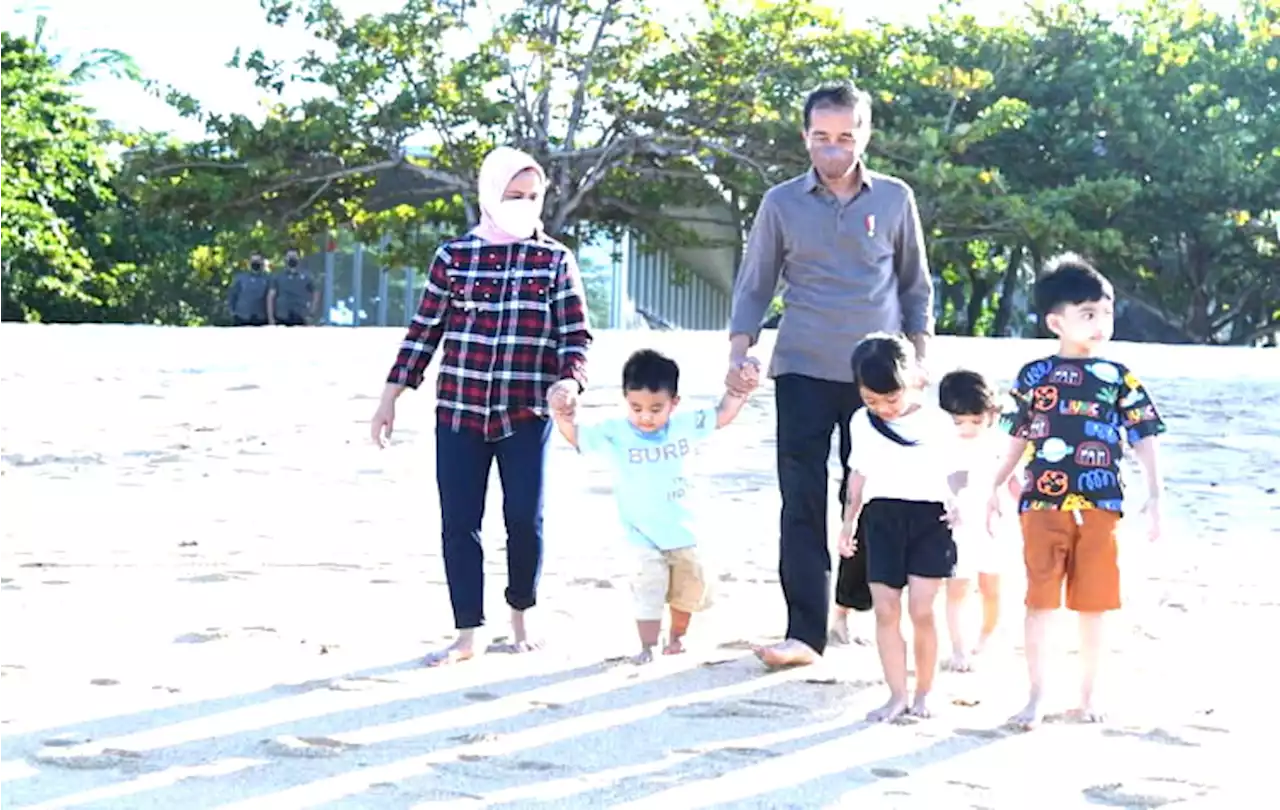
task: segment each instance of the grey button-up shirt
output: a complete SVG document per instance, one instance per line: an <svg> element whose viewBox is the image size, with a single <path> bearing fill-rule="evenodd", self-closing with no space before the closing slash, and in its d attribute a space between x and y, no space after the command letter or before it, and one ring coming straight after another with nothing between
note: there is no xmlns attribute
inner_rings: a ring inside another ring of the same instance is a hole
<svg viewBox="0 0 1280 810"><path fill-rule="evenodd" d="M933 288L913 190L899 179L862 168L862 189L850 201L843 203L819 181L813 170L771 188L764 196L753 225L734 290L730 334L747 334L755 343L761 324L781 278L785 308L769 370L770 375L797 374L838 382L852 382L851 354L858 341L872 332L916 334L933 332Z"/></svg>

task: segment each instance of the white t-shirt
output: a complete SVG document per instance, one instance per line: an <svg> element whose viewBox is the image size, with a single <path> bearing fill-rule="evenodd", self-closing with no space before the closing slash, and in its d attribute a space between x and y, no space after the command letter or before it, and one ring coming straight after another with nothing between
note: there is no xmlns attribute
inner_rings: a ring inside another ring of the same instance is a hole
<svg viewBox="0 0 1280 810"><path fill-rule="evenodd" d="M866 477L862 498L864 504L875 498L944 503L951 497L947 479L959 466L956 430L951 416L935 406L923 405L909 414L887 423L900 437L917 443L911 446L898 444L875 429L866 408L859 409L853 416L850 427L851 449L850 468Z"/></svg>
<svg viewBox="0 0 1280 810"><path fill-rule="evenodd" d="M987 506L991 490L991 482L1003 458L1008 445L1007 437L998 431L988 430L983 436L967 441L956 438L956 456L953 462L956 470L967 472L967 482L955 498L959 521L955 531L958 543L962 538L988 538L986 527Z"/></svg>

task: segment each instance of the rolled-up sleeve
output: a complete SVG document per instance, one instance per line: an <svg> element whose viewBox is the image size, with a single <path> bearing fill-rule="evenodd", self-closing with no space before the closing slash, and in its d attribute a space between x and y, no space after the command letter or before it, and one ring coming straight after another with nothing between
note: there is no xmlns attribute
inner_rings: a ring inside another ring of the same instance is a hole
<svg viewBox="0 0 1280 810"><path fill-rule="evenodd" d="M428 272L425 288L417 311L410 323L395 362L387 378L387 382L415 389L420 386L426 371L443 335L443 319L449 305L449 273L450 255L442 247L437 252Z"/></svg>
<svg viewBox="0 0 1280 810"><path fill-rule="evenodd" d="M574 379L582 391L587 382L586 369L586 351L593 340L588 325L585 295L580 272L574 255L566 251L557 271L553 306L558 335L559 379Z"/></svg>
<svg viewBox="0 0 1280 810"><path fill-rule="evenodd" d="M778 204L772 193L766 193L759 207L749 235L742 262L734 287L730 327L730 335L743 334L749 336L753 345L757 341L763 320L776 291L784 259L783 232Z"/></svg>
<svg viewBox="0 0 1280 810"><path fill-rule="evenodd" d="M898 282L898 291L903 320L903 329L906 334L932 334L934 330L934 290L928 262L922 227L914 193L908 189L904 204L905 208L895 235L894 256L894 267Z"/></svg>

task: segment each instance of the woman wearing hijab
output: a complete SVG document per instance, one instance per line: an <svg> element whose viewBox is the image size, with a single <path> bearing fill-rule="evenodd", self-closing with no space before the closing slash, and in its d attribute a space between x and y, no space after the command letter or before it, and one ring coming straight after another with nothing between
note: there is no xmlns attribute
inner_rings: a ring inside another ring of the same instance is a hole
<svg viewBox="0 0 1280 810"><path fill-rule="evenodd" d="M585 384L585 355L591 340L578 268L572 251L545 234L540 218L546 175L531 155L502 146L487 155L479 171L480 224L469 233L440 245L430 267L423 297L402 343L371 425L373 441L382 446L392 433L396 398L407 388L418 388L433 354L440 348L441 360L437 381L436 467L442 526L443 558L458 639L427 657L428 667L467 660L475 654L477 628L484 625L484 571L480 533L490 469L496 459L503 492L508 577L505 599L511 610L513 643L507 648L518 653L539 647L526 626L525 613L535 606L542 559L543 474L551 425L547 404L550 393L562 385L579 394Z"/></svg>

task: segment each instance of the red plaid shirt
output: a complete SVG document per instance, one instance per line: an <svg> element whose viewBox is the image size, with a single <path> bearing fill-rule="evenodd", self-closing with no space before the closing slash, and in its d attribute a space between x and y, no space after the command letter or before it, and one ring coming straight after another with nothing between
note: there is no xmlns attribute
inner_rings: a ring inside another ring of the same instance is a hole
<svg viewBox="0 0 1280 810"><path fill-rule="evenodd" d="M437 412L440 423L454 429L478 432L491 442L510 436L519 423L548 416L546 396L549 387L559 379L571 379L585 387L585 351L593 338L588 330L581 278L572 252L559 242L543 235L511 245L493 245L469 235L445 243L435 253L419 308L408 329L387 382L417 389L438 346L443 348L437 383Z"/></svg>

